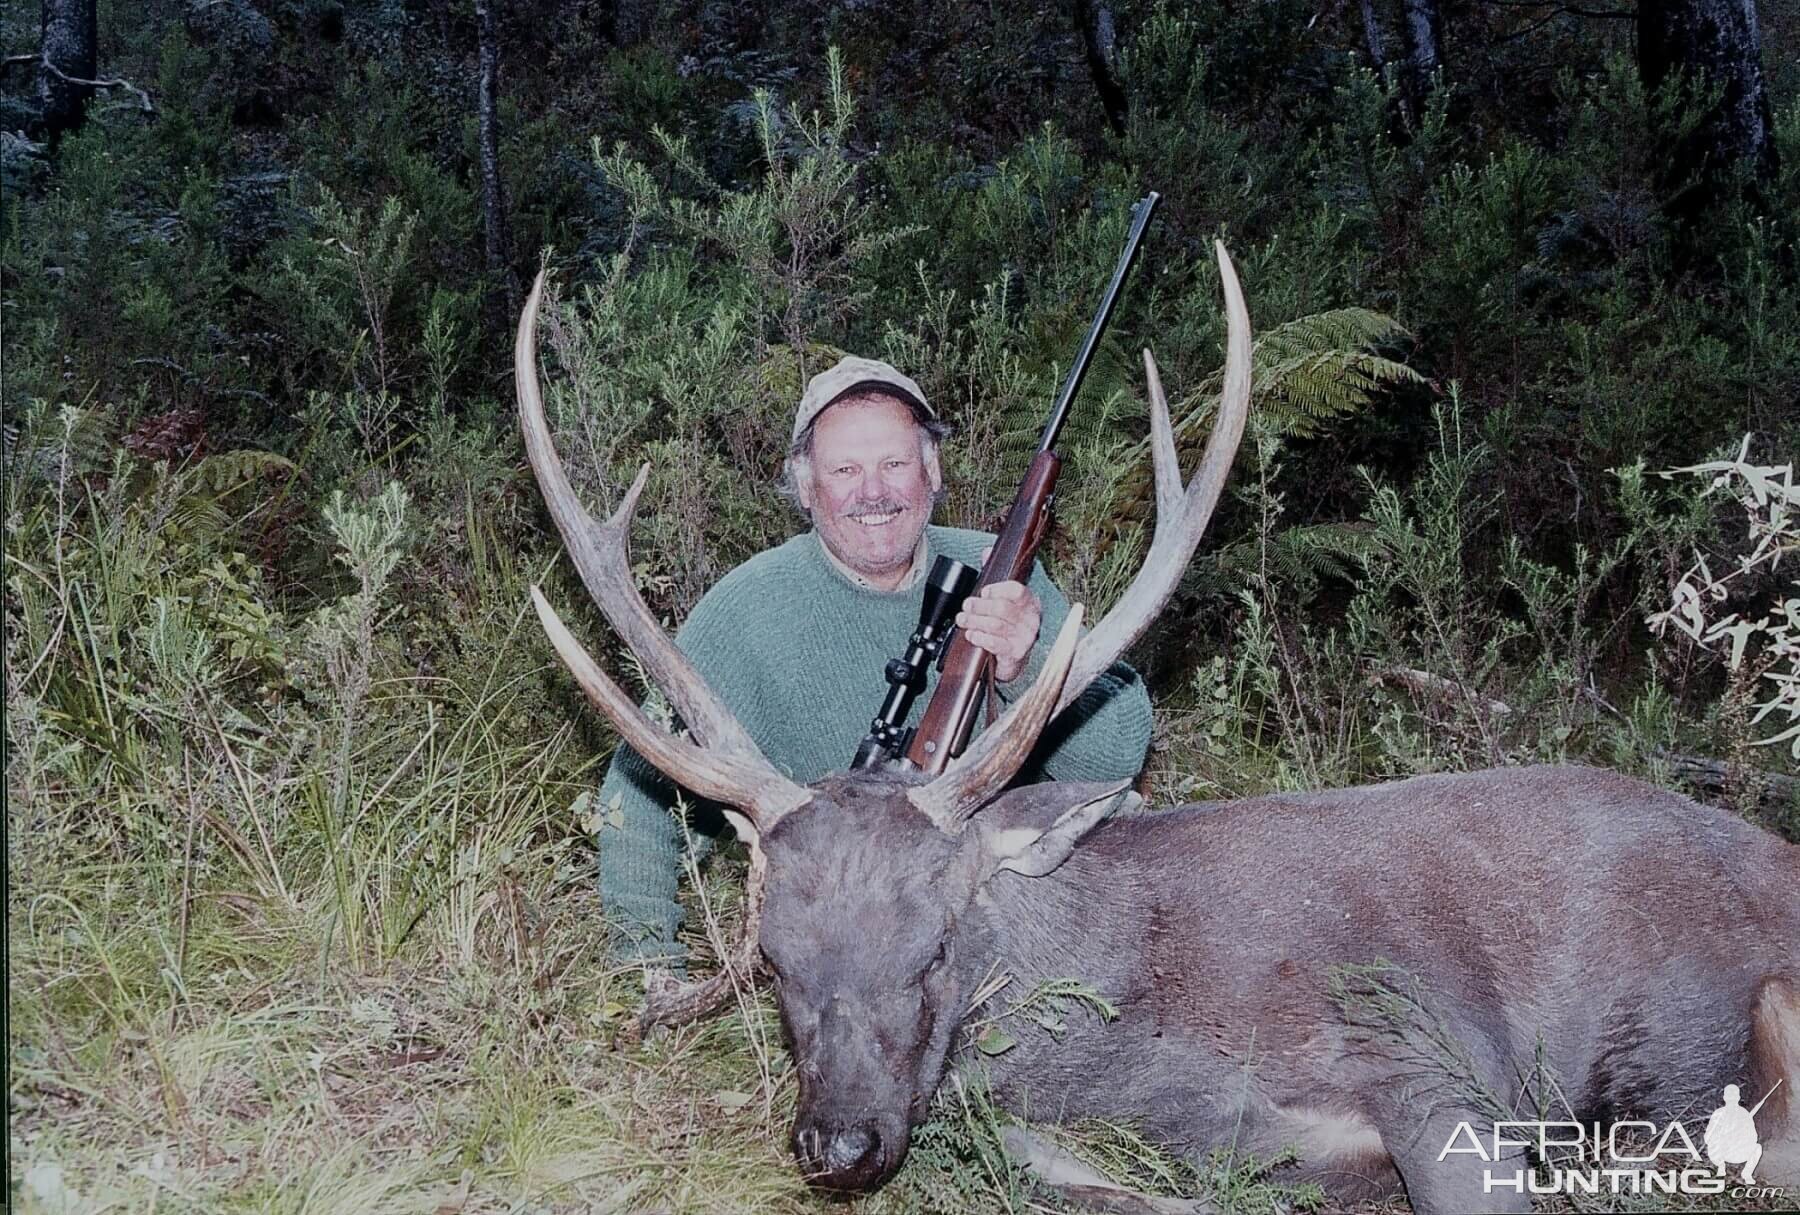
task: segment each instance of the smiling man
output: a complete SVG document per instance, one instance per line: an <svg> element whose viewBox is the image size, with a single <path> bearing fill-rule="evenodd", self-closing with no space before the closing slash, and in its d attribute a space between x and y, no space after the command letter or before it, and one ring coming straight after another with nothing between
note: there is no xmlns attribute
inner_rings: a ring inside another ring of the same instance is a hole
<svg viewBox="0 0 1800 1215"><path fill-rule="evenodd" d="M948 433L915 382L885 362L848 356L810 381L797 409L783 487L812 522L812 529L736 567L705 594L677 633L678 644L772 762L803 784L847 767L886 690L882 669L902 648L918 622L925 572L940 553L977 566L994 537L987 533L929 525L943 486L938 447ZM671 813L677 790L633 751L621 746L600 789L600 889L612 957L679 970L677 882L683 833ZM1116 780L1136 775L1150 740L1149 698L1135 672L1119 664L1046 730L1021 779ZM999 583L967 601L956 621L973 643L995 655L996 693L1004 703L1027 689L1068 611L1068 602L1035 564L1028 584ZM914 704L914 723L929 699L929 690Z"/></svg>

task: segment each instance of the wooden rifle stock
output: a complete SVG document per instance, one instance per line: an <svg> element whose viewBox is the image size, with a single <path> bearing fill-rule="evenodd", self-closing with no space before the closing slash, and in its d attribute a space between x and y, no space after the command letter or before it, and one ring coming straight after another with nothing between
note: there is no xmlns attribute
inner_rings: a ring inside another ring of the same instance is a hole
<svg viewBox="0 0 1800 1215"><path fill-rule="evenodd" d="M974 646L959 629L948 642L935 690L904 757L924 773L940 774L953 756L961 753L971 736L985 686L990 682L994 656ZM971 597L990 585L1008 581L1026 582L1046 527L1063 459L1053 451L1039 451L1033 458Z"/></svg>

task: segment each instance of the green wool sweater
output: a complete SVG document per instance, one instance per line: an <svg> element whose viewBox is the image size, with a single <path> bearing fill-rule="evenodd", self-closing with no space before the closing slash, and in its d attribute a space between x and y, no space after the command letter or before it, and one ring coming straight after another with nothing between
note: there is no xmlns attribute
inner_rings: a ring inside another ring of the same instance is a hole
<svg viewBox="0 0 1800 1215"><path fill-rule="evenodd" d="M806 532L728 572L695 606L675 640L774 765L803 785L847 768L886 692L884 666L902 652L918 620L926 579L893 593L859 587L828 557L816 532ZM622 743L599 790L600 889L612 956L681 965L676 933L682 917L675 897L683 832L668 808L675 803L675 786ZM1023 779L1110 780L1132 778L1141 767L1151 735L1151 707L1141 679L1122 662L1093 683L1080 700L1049 726L1024 771ZM1029 688L1067 616L1070 604L1036 564L1028 582L1043 609L1039 640L1020 678L998 689L1003 702ZM933 526L926 530L925 570L939 553L976 566L993 538L989 533ZM909 724L916 724L930 696L917 697Z"/></svg>

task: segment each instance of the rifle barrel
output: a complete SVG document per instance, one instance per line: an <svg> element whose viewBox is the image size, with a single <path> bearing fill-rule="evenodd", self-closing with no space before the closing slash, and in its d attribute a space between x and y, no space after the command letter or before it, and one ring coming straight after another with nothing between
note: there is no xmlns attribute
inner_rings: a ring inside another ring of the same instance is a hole
<svg viewBox="0 0 1800 1215"><path fill-rule="evenodd" d="M1124 282L1136 258L1145 231L1152 214L1160 199L1160 194L1152 190L1133 209L1133 220L1126 244L1098 310L1060 390L1040 438L1038 452L1051 451L1084 379L1101 336L1120 298Z"/></svg>

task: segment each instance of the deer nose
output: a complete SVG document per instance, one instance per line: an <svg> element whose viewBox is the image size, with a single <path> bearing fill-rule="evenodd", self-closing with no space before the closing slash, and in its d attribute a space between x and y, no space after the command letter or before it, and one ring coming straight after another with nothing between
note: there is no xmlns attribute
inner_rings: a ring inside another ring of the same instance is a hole
<svg viewBox="0 0 1800 1215"><path fill-rule="evenodd" d="M856 1170L873 1156L879 1149L879 1136L872 1127L860 1126L832 1133L826 1141L823 1162L827 1171L831 1173L844 1173Z"/></svg>

